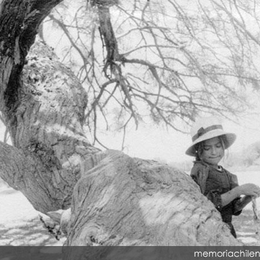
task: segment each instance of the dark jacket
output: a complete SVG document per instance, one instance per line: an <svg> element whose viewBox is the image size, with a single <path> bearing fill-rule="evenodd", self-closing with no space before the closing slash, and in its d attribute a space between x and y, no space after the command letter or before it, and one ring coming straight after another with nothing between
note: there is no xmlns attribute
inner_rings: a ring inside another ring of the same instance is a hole
<svg viewBox="0 0 260 260"><path fill-rule="evenodd" d="M200 161L196 161L191 171L191 176L194 180L199 186L201 190L202 194L203 194L214 204L216 208L220 213L224 222L228 224L234 237L236 237L236 233L232 224L232 215L238 215L242 212L236 210L236 206L240 200L240 196L231 202L227 205L223 207L222 204L221 194L225 193L234 188L238 186L237 176L229 172L220 165L218 169L212 166Z"/></svg>

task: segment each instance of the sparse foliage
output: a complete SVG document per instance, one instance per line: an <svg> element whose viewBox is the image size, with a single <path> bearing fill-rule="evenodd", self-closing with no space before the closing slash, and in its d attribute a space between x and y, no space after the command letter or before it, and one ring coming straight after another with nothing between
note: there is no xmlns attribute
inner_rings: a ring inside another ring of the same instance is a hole
<svg viewBox="0 0 260 260"><path fill-rule="evenodd" d="M230 0L225 2L221 1L171 1L149 1L141 0L130 2L126 1L114 2L109 6L103 1L92 1L88 4L84 1L72 4L76 11L71 16L68 10L58 7L47 19L44 26L48 27L50 21L60 28L61 41L56 46L65 48L61 55L66 63L72 67L86 88L89 98L89 102L86 115L86 123L97 139L96 132L102 119L108 129L112 124L111 110L116 114L116 129L125 129L128 124L133 121L136 125L149 116L156 123L163 123L178 130L183 130L179 123L193 121L197 113L215 113L227 116L235 115L244 111L250 104L246 92L259 89L259 73L257 57L259 53L259 21L258 12L260 4L252 0L246 2ZM63 46L65 38L69 41Z"/></svg>

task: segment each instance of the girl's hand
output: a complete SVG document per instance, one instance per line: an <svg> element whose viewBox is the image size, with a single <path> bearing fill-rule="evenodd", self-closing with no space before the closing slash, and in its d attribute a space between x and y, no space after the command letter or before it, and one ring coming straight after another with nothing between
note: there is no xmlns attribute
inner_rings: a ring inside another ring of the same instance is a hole
<svg viewBox="0 0 260 260"><path fill-rule="evenodd" d="M248 184L244 184L237 187L239 191L240 195L238 196L242 195L246 195L250 196L259 197L260 195L260 187L257 185L250 183L246 183Z"/></svg>
<svg viewBox="0 0 260 260"><path fill-rule="evenodd" d="M260 195L260 187L254 184L250 183L247 184L244 184L240 186L238 186L227 192L221 195L222 202L222 206L226 206L227 205L236 198L240 197L241 195L245 195L242 199L244 200L240 206L239 204L237 210L241 210L244 206L250 202L252 197L259 197Z"/></svg>

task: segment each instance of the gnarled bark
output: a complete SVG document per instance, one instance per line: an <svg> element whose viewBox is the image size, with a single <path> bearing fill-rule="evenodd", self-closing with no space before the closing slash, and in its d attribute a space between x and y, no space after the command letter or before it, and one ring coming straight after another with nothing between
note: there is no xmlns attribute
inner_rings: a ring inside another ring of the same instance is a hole
<svg viewBox="0 0 260 260"><path fill-rule="evenodd" d="M75 187L73 195L72 214L69 227L68 245L91 245L114 246L175 246L188 245L192 246L215 245L240 245L230 234L229 228L221 220L221 216L210 201L203 196L194 181L186 174L176 169L155 162L129 157L122 153L114 151L109 151L107 156L95 167L83 175Z"/></svg>
<svg viewBox="0 0 260 260"><path fill-rule="evenodd" d="M9 127L14 146L23 151L35 165L40 165L39 175L34 184L36 191L37 189L39 194L43 186L50 199L45 198L41 203L40 195L34 194L28 184L22 187L16 182L15 187L17 187L28 197L34 197L38 201L37 205L33 204L37 210L44 212L63 208L67 208L70 204L72 190L80 175L81 171L86 171L95 164L93 154L99 152L99 150L91 146L84 134L83 127L84 110L87 102L87 95L84 90L70 70L62 65L57 59L51 49L38 40L31 49L30 53L27 57L27 63L24 67L21 83L19 88L20 96L19 101L12 113L11 118L8 117ZM24 183L31 182L31 174L26 170L23 174ZM2 177L12 186L6 176ZM37 179L40 181L43 179L43 183L37 183Z"/></svg>

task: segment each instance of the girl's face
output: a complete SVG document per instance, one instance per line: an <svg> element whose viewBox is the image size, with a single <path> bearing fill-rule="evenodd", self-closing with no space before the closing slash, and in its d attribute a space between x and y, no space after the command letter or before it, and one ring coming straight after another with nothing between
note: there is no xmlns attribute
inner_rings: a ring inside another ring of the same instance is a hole
<svg viewBox="0 0 260 260"><path fill-rule="evenodd" d="M218 164L223 157L224 155L224 148L220 139L221 138L215 137L214 138L204 141L203 144L201 156L200 155L201 160L209 164L214 165L218 165Z"/></svg>

